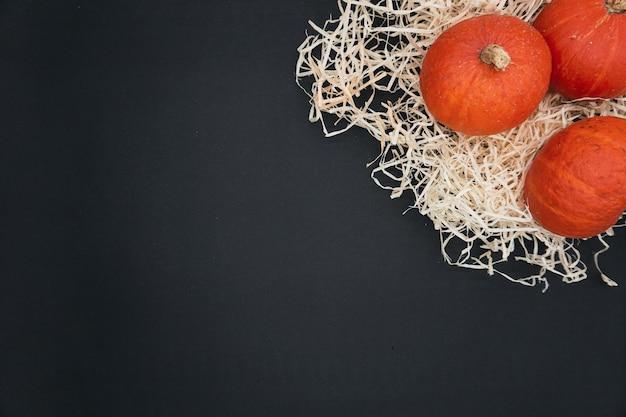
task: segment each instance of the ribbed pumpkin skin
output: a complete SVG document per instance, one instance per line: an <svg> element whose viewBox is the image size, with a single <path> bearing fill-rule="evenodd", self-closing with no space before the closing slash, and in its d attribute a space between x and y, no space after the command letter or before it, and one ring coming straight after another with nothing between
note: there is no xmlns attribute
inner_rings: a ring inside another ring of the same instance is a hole
<svg viewBox="0 0 626 417"><path fill-rule="evenodd" d="M533 217L542 227L558 235L573 238L587 238L603 232L615 224L626 208L626 119L610 116L599 116L579 121L553 135L536 154L526 175L524 187L524 196Z"/></svg>
<svg viewBox="0 0 626 417"><path fill-rule="evenodd" d="M570 99L589 98L614 98L626 94L626 50L624 44L626 33L626 13L611 13L607 8L604 0L554 0L542 8L533 25L543 35L551 50L553 63L551 87L554 91Z"/></svg>
<svg viewBox="0 0 626 417"><path fill-rule="evenodd" d="M549 48L540 33L529 24L516 17L489 14L470 18L460 22L444 31L431 46L424 57L420 74L420 89L427 109L437 120L453 130L471 135L488 135L508 130L524 122L538 106L548 89L551 70L551 58ZM492 44L500 45L512 59L507 69L498 70L480 60L481 50Z"/></svg>

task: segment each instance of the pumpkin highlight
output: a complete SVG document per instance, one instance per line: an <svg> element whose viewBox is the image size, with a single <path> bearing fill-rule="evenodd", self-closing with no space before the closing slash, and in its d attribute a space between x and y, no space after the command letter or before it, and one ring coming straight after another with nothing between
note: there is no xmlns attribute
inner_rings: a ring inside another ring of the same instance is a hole
<svg viewBox="0 0 626 417"><path fill-rule="evenodd" d="M471 135L490 135L511 129L526 120L537 107L549 88L551 65L550 51L542 35L529 24L514 16L487 14L467 19L447 29L435 40L424 57L420 74L420 84L421 94L427 109L439 122L456 131Z"/></svg>
<svg viewBox="0 0 626 417"><path fill-rule="evenodd" d="M570 99L593 98L611 99L626 94L626 54L624 50L624 38L626 34L626 0L553 0L540 11L533 25L543 35L551 50L553 63L551 87L554 91Z"/></svg>
<svg viewBox="0 0 626 417"><path fill-rule="evenodd" d="M588 238L604 232L616 223L626 208L626 119L610 116L598 116L576 122L552 136L537 153L527 172L524 185L524 196L532 216L544 228L558 235L571 238Z"/></svg>

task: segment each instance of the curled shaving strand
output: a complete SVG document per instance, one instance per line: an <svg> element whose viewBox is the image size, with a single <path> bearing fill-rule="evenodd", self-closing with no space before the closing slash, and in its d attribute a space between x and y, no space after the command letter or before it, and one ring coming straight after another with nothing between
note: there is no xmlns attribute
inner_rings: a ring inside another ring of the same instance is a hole
<svg viewBox="0 0 626 417"><path fill-rule="evenodd" d="M395 199L406 192L412 192L416 200L411 207L429 218L440 233L441 251L446 263L463 267L486 270L490 275L498 274L512 281L528 286L543 285L545 291L548 287L548 273L555 274L568 284L587 278L587 269L574 242L546 231L534 222L523 201L522 192L524 175L535 153L552 134L579 119L599 115L626 114L625 98L600 101L568 101L550 92L527 122L509 131L486 137L468 136L454 132L437 123L427 111L419 92L419 69L426 50L444 29L464 19L484 13L498 13L516 16L530 23L545 1L464 0L338 0L340 17L327 20L322 27L310 22L313 32L299 45L296 67L296 83L309 95L311 106L309 117L311 122L320 122L326 137L338 135L355 126L365 129L381 144L381 152L371 173L372 179ZM537 273L519 279L506 273L499 267L511 259L538 267ZM616 283L601 273L604 282ZM610 231L597 237L608 247L603 239ZM462 249L452 250L461 241Z"/></svg>

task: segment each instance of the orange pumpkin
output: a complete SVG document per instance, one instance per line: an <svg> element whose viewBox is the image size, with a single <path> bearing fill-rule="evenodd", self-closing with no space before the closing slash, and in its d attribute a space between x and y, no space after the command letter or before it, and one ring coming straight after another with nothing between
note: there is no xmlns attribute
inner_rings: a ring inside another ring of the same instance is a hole
<svg viewBox="0 0 626 417"><path fill-rule="evenodd" d="M546 40L551 50L553 62L551 86L554 91L570 99L589 98L613 98L626 94L626 54L624 50L624 34L626 34L626 0L554 0L542 9L534 23L534 27L540 31Z"/></svg>
<svg viewBox="0 0 626 417"><path fill-rule="evenodd" d="M536 154L526 175L524 186L524 196L533 217L544 228L558 235L573 238L585 238L594 236L605 231L616 223L626 208L626 119L610 116L599 116L578 121L553 135Z"/></svg>
<svg viewBox="0 0 626 417"><path fill-rule="evenodd" d="M440 122L454 130L471 135L489 135L511 129L526 120L537 107L549 88L551 68L551 58L549 49L541 34L529 24L514 16L488 14L467 19L445 30L433 43L424 57L420 74L420 84L421 94L428 111Z"/></svg>

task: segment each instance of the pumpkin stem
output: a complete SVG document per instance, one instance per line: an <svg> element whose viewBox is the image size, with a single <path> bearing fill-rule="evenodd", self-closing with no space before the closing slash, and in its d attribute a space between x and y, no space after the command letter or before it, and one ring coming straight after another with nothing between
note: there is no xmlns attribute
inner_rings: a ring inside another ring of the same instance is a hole
<svg viewBox="0 0 626 417"><path fill-rule="evenodd" d="M493 44L487 46L483 49L480 54L480 58L482 62L488 65L492 65L498 71L506 69L510 63L511 59L507 52L503 48L498 45Z"/></svg>
<svg viewBox="0 0 626 417"><path fill-rule="evenodd" d="M625 12L626 10L626 0L605 0L605 5L609 13L616 13L616 14Z"/></svg>

